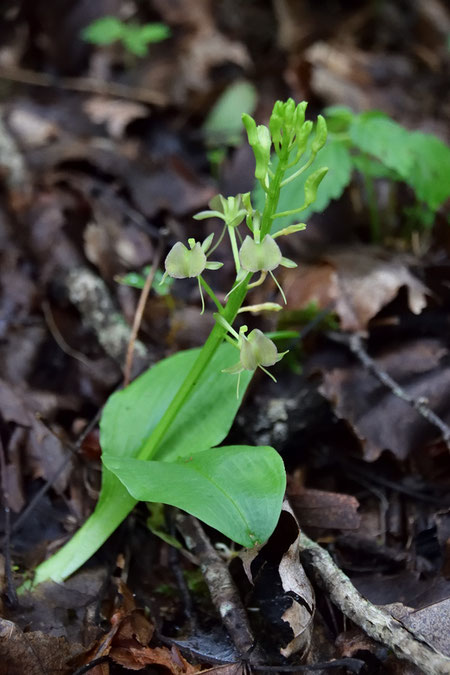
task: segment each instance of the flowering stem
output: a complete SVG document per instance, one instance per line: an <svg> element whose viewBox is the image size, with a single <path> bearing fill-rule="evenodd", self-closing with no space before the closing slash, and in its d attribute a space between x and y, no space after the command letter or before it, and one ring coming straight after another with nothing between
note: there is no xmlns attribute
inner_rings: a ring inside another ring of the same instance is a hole
<svg viewBox="0 0 450 675"><path fill-rule="evenodd" d="M261 221L261 242L266 235L270 233L272 223L279 199L281 187L284 175L288 165L289 159L289 144L287 143L282 146L279 156L278 164L273 178L270 182L268 191L266 192L266 196L264 208Z"/></svg>
<svg viewBox="0 0 450 675"><path fill-rule="evenodd" d="M222 342L226 330L220 325L216 323L200 352L194 364L171 403L149 437L145 440L140 449L137 458L143 460L149 460L154 456L161 442L179 411L197 383L204 370ZM232 324L246 296L250 273L237 290L230 296L226 306L219 312L228 323Z"/></svg>

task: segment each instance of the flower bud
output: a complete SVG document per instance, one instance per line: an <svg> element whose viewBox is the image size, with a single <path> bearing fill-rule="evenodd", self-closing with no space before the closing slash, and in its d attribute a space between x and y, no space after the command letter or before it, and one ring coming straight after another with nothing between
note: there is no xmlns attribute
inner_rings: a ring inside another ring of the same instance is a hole
<svg viewBox="0 0 450 675"><path fill-rule="evenodd" d="M327 125L325 119L322 115L318 115L317 119L316 130L314 139L312 143L311 150L314 155L325 145L327 138Z"/></svg>
<svg viewBox="0 0 450 675"><path fill-rule="evenodd" d="M271 139L269 130L266 126L262 125L257 126L253 118L244 113L242 119L247 132L249 144L251 145L256 161L255 176L259 181L264 181L267 175L270 161Z"/></svg>

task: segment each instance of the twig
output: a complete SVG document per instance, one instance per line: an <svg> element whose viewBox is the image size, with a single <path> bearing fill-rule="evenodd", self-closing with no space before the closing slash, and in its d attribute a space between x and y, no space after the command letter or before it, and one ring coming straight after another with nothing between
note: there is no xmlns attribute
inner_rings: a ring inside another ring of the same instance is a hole
<svg viewBox="0 0 450 675"><path fill-rule="evenodd" d="M83 93L100 95L136 101L152 105L163 106L167 103L167 98L164 94L141 87L134 87L119 83L86 77L58 77L48 74L20 68L10 67L0 69L0 79L27 85L76 91Z"/></svg>
<svg viewBox="0 0 450 675"><path fill-rule="evenodd" d="M50 304L47 300L44 300L41 305L45 320L52 336L57 344L64 353L85 365L89 369L93 369L92 363L80 352L70 347L62 335L56 323L51 309Z"/></svg>
<svg viewBox="0 0 450 675"><path fill-rule="evenodd" d="M94 428L98 422L101 414L101 408L89 423L79 437L74 447L68 446L72 452L66 456L51 478L47 481L33 497L26 507L14 523L11 529L12 534L18 531L24 524L38 504L55 482L66 467L75 452L80 449L83 442L86 437ZM0 542L1 545L6 539L6 532L4 538Z"/></svg>
<svg viewBox="0 0 450 675"><path fill-rule="evenodd" d="M18 601L13 582L12 575L10 539L11 541L11 527L10 516L9 497L6 474L6 461L4 447L0 437L0 461L1 483L2 500L5 519L5 554L4 552L5 560L6 592L7 599L11 606L16 606Z"/></svg>
<svg viewBox="0 0 450 675"><path fill-rule="evenodd" d="M193 552L200 561L203 575L210 592L212 601L221 616L223 623L238 651L243 656L249 654L253 649L255 641L249 624L246 612L227 566L220 557L211 544L197 518L179 513L176 518L177 527L184 538L188 549Z"/></svg>
<svg viewBox="0 0 450 675"><path fill-rule="evenodd" d="M368 636L392 650L398 657L416 665L423 670L426 675L447 675L450 671L450 659L431 646L425 639L409 630L389 614L381 609L376 607L362 596L353 585L350 580L336 565L329 554L325 550L302 533L300 543L302 561L308 574L313 578L320 587L328 593L333 603L350 619L364 630Z"/></svg>
<svg viewBox="0 0 450 675"><path fill-rule="evenodd" d="M396 396L412 407L431 424L439 429L448 450L450 451L450 427L437 415L430 409L423 398L415 398L411 396L384 370L369 356L362 343L361 337L357 334L353 334L349 336L337 333L331 333L330 336L335 341L346 344L351 351L372 374Z"/></svg>
<svg viewBox="0 0 450 675"><path fill-rule="evenodd" d="M159 242L152 265L149 271L143 288L141 292L135 314L127 349L125 366L124 371L124 388L130 383L135 343L142 319L143 314L145 307L153 282L156 273L161 259L163 248L163 242L162 238Z"/></svg>

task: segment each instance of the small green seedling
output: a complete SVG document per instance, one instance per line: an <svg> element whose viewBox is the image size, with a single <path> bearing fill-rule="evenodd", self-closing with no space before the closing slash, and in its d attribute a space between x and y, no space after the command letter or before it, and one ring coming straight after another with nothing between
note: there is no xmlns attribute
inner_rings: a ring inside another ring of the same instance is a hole
<svg viewBox="0 0 450 675"><path fill-rule="evenodd" d="M410 221L425 227L433 224L436 211L450 198L450 148L432 134L409 131L381 112L373 111L356 114L344 107L334 107L325 111L328 130L327 141L321 152L321 160L328 168L327 180L322 183L317 191L316 198L304 212L303 218L308 218L313 212L323 212L331 200L339 198L350 183L355 170L363 176L370 213L373 240L379 240L382 234L379 215L375 197L374 180L387 179L393 183L405 182L412 190L417 202L406 215ZM290 209L297 198L298 192L310 179L314 172L313 168L307 166L299 180L289 183L293 176L298 176L298 170L293 167L288 172L288 177L285 181L286 187L280 198L279 209L284 212L284 217L278 222L277 227L285 227L295 221L296 213ZM265 198L264 190L258 185L253 198L257 206L263 205Z"/></svg>
<svg viewBox="0 0 450 675"><path fill-rule="evenodd" d="M226 198L220 195L210 201L210 210L197 214L196 219L216 217L224 223L221 238L228 235L235 266L235 280L223 305L206 279L215 275L223 263L210 260L216 248L211 235L201 243L192 239L174 244L165 261L165 279L197 279L202 300L204 292L216 307L215 324L203 347L178 353L159 362L122 391L112 394L105 407L100 424L103 469L101 493L95 511L67 545L36 569L35 584L50 578L59 581L67 577L89 558L124 519L138 501L172 505L196 516L242 546L251 547L268 540L278 521L286 484L284 465L276 450L267 446L256 447L245 445L220 446L229 430L255 370L259 369L274 379L270 369L287 353L279 353L273 340L256 328L233 328L238 313L247 310L250 316L258 310L279 309L277 302L245 306L244 301L250 288L263 284L268 274L274 275L280 265L291 267L296 264L283 257L277 241L305 228L303 222L274 231L276 221L286 215L277 208L282 190L310 167L326 142L326 123L320 116L314 131L312 123L305 120L306 103L295 104L291 99L275 104L269 126L259 125L248 115L242 116L256 160L256 177L265 196L261 210L254 207L249 193ZM303 204L296 206L295 213L303 212L314 200L327 169L321 168L314 171L305 183ZM277 155L275 164L271 159L272 147ZM157 520L148 523L159 531ZM286 178L289 169L295 172Z"/></svg>
<svg viewBox="0 0 450 675"><path fill-rule="evenodd" d="M148 45L158 43L170 37L171 33L170 28L163 23L154 23L140 24L133 22L126 23L114 16L105 16L96 20L86 27L82 32L82 36L85 41L98 45L110 45L119 41L128 52L138 57L145 57L148 53Z"/></svg>

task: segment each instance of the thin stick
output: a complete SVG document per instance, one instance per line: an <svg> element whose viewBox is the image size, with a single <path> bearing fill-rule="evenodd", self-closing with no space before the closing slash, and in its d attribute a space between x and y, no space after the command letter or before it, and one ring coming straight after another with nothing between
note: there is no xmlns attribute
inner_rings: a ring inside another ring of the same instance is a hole
<svg viewBox="0 0 450 675"><path fill-rule="evenodd" d="M14 586L12 577L11 554L11 526L10 515L9 496L6 475L6 461L3 443L0 438L0 459L1 481L1 487L3 507L5 520L5 550L4 554L5 562L6 590L7 599L11 606L16 606L18 602L17 595Z"/></svg>
<svg viewBox="0 0 450 675"><path fill-rule="evenodd" d="M119 83L86 77L56 77L49 74L21 68L9 67L0 69L0 79L28 85L50 88L56 88L123 99L136 101L152 105L161 106L167 104L167 98L164 94L141 87L133 87Z"/></svg>
<svg viewBox="0 0 450 675"><path fill-rule="evenodd" d="M329 596L332 601L346 616L363 629L368 636L392 650L398 657L416 665L428 675L447 675L450 671L450 659L430 645L426 640L405 627L388 613L376 607L362 596L353 585L350 580L336 565L329 554L325 550L302 533L300 543L302 561L308 574Z"/></svg>
<svg viewBox="0 0 450 675"><path fill-rule="evenodd" d="M153 262L148 274L137 305L127 349L126 359L124 371L124 382L123 386L125 387L130 383L135 343L141 323L144 310L154 279L157 270L161 259L163 248L163 241L160 239Z"/></svg>
<svg viewBox="0 0 450 675"><path fill-rule="evenodd" d="M439 429L448 450L450 451L450 427L437 415L430 409L423 398L417 399L411 396L384 370L369 356L362 343L361 337L357 334L348 336L336 333L330 333L330 337L336 341L346 344L352 352L371 373L396 396L412 407L431 424Z"/></svg>
<svg viewBox="0 0 450 675"><path fill-rule="evenodd" d="M93 365L82 353L70 347L60 332L53 315L50 304L47 300L44 300L41 306L43 311L44 317L51 334L61 350L69 356L80 362L88 368L88 369L93 370Z"/></svg>
<svg viewBox="0 0 450 675"><path fill-rule="evenodd" d="M79 450L85 438L95 427L99 420L102 410L103 409L99 409L94 418L91 420L77 440L75 446L65 444L71 451L64 459L53 475L39 490L21 513L12 526L11 533L14 533L22 527L37 505L45 495L66 467L72 458L72 454ZM0 542L1 546L6 540L6 533L5 536Z"/></svg>

